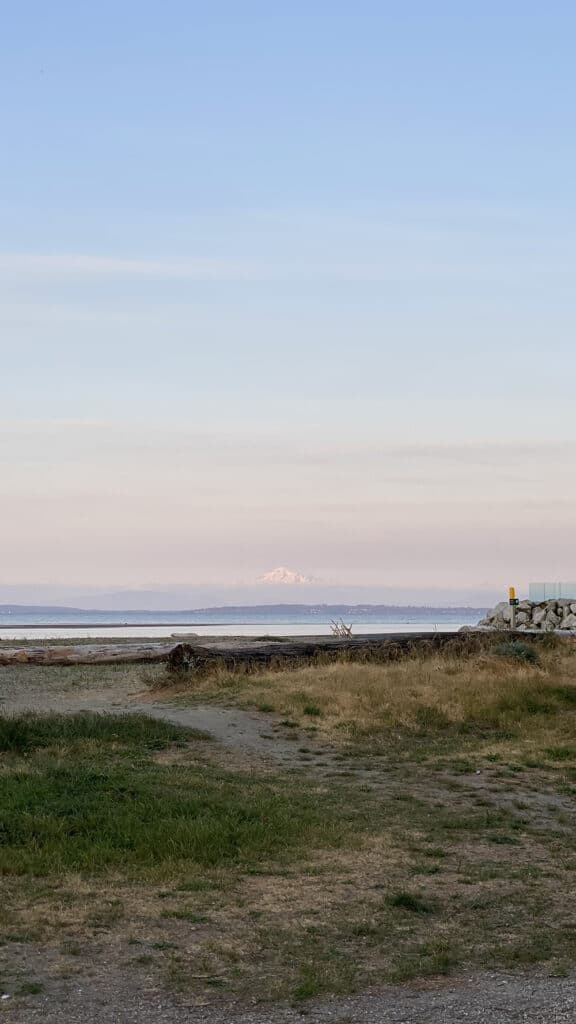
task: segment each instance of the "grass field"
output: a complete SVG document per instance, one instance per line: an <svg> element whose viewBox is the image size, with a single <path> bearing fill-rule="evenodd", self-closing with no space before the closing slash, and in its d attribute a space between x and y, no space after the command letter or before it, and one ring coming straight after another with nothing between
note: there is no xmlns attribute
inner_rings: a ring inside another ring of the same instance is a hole
<svg viewBox="0 0 576 1024"><path fill-rule="evenodd" d="M448 654L410 658L386 664L336 663L248 675L223 672L189 680L192 699L218 699L277 713L333 742L360 746L367 750L405 754L408 758L443 747L458 752L468 748L544 751L548 746L563 745L576 752L576 645L551 639L534 647L527 643L499 642L494 648L465 656Z"/></svg>
<svg viewBox="0 0 576 1024"><path fill-rule="evenodd" d="M509 649L462 658L449 656L380 666L343 664L250 676L207 678L170 699L258 707L264 728L296 735L295 752L312 744L327 757L277 772L239 762L202 734L140 716L20 716L0 719L0 860L4 898L0 910L0 985L15 998L31 1000L58 977L121 969L129 983L221 1000L228 994L300 1002L320 993L349 991L367 985L447 974L469 965L526 967L538 963L557 975L571 971L576 958L575 821L576 771L576 679L574 650L568 643L539 648L536 661L526 651ZM0 686L18 674L19 687L40 684L55 694L107 680L111 695L123 674L111 670L33 669L0 671ZM144 678L155 688L162 674L156 670Z"/></svg>
<svg viewBox="0 0 576 1024"><path fill-rule="evenodd" d="M0 846L0 873L42 875L67 871L97 872L120 867L125 876L171 878L185 870L238 865L248 869L268 857L283 857L314 844L330 845L344 838L357 814L352 807L347 815L329 798L317 803L312 793L285 780L270 780L217 769L198 758L173 764L159 762L154 755L167 750L184 752L191 741L206 743L206 736L141 716L104 716L88 714L73 717L27 715L12 719L0 719L2 842Z"/></svg>

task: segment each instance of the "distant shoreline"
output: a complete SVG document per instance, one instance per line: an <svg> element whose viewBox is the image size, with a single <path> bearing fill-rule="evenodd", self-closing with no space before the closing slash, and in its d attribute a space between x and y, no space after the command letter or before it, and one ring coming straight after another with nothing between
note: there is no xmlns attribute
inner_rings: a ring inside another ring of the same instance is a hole
<svg viewBox="0 0 576 1024"><path fill-rule="evenodd" d="M26 605L6 602L0 604L0 616L9 615L59 615L73 617L82 615L129 616L135 615L144 616L173 616L178 620L185 616L195 617L231 615L305 614L315 617L319 614L332 615L342 613L348 614L376 615L393 613L398 614L407 614L441 612L474 612L487 610L491 605L428 605L352 603L282 603L210 606L190 608L154 609L136 609L132 608L114 609L88 608L52 605Z"/></svg>
<svg viewBox="0 0 576 1024"><path fill-rule="evenodd" d="M268 621L261 621L240 622L229 621L221 622L173 622L169 621L155 622L145 621L135 622L131 621L113 622L66 622L0 623L0 631L51 629L68 629L72 630L93 629L123 629L127 627L134 628L200 628L204 629L214 627L229 628L233 627L242 628L247 626L269 628L276 626L297 625L307 625L307 622L297 623ZM369 621L353 622L354 626L375 625ZM330 621L317 620L312 624L319 625L330 625ZM391 621L388 625L402 625L402 622Z"/></svg>
<svg viewBox="0 0 576 1024"><path fill-rule="evenodd" d="M61 622L8 623L0 624L0 630L35 629L45 628L56 629L85 629L94 628L121 629L127 626L142 628L152 627L156 628L173 627L183 628L198 627L242 627L247 625L256 626L290 625L290 623L261 622L253 621L249 623L241 622L172 622L168 621L156 622L145 621L141 622L130 621L116 622L100 622L85 622L77 623Z"/></svg>

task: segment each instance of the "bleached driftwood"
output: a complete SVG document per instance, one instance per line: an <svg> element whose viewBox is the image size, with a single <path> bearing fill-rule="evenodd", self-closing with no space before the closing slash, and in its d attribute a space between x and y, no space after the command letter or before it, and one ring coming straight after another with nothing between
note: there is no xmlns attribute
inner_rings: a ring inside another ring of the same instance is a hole
<svg viewBox="0 0 576 1024"><path fill-rule="evenodd" d="M24 646L12 648L0 647L0 665L32 664L39 665L109 664L120 663L157 662L166 661L175 646L174 641L161 643L117 644Z"/></svg>
<svg viewBox="0 0 576 1024"><path fill-rule="evenodd" d="M338 620L333 620L332 618L330 627L332 636L341 637L352 637L352 624L346 625L342 619Z"/></svg>

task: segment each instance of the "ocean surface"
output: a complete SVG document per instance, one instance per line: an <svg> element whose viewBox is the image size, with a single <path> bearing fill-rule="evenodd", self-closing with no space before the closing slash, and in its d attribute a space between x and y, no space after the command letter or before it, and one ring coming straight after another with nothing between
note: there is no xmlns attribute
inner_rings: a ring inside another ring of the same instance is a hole
<svg viewBox="0 0 576 1024"><path fill-rule="evenodd" d="M348 624L352 624L354 635L370 633L455 631L464 625L474 625L486 613L484 608L392 608L388 611L355 610L335 616L320 608L300 612L244 609L191 612L133 612L69 611L42 613L22 612L18 609L0 615L0 640L23 639L122 637L169 637L175 634L195 633L199 636L214 635L238 636L295 635L328 635L331 631L330 617L342 618Z"/></svg>

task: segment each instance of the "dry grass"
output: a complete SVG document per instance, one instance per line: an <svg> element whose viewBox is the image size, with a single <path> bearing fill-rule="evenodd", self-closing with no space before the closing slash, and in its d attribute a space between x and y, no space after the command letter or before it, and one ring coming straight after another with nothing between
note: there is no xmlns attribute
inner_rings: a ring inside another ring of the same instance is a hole
<svg viewBox="0 0 576 1024"><path fill-rule="evenodd" d="M523 747L549 745L572 741L576 727L576 649L569 641L539 647L535 663L487 651L468 655L443 654L383 664L344 662L248 675L222 672L194 681L189 692L202 699L218 698L280 714L332 741L375 742L403 739L407 743L421 739L449 739L463 743L473 740L494 743L521 739Z"/></svg>

